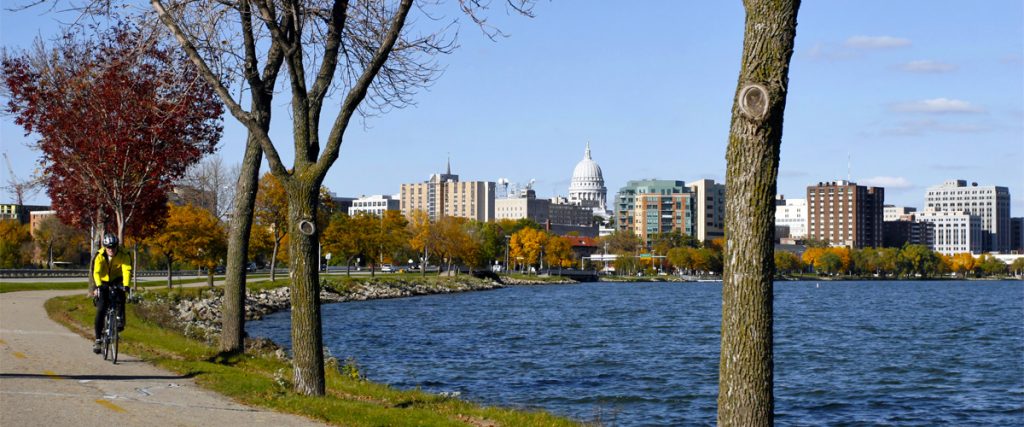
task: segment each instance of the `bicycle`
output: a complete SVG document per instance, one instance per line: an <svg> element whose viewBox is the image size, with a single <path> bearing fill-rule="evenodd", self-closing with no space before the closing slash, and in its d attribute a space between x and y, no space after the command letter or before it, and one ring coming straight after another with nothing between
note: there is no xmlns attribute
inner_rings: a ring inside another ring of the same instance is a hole
<svg viewBox="0 0 1024 427"><path fill-rule="evenodd" d="M123 292L111 292L111 302L108 306L105 315L104 329L102 330L101 343L103 356L104 360L111 360L113 364L117 364L119 348L119 338L121 326L125 320L120 318L120 305L125 303L129 300L130 288L125 288Z"/></svg>

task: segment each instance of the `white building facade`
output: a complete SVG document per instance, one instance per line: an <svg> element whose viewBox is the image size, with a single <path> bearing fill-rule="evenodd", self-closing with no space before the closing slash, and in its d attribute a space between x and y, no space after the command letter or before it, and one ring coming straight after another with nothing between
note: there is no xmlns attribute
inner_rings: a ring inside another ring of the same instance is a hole
<svg viewBox="0 0 1024 427"><path fill-rule="evenodd" d="M807 213L807 204L806 199L786 199L781 195L776 197L775 223L776 227L782 226L788 228L790 238L800 240L805 239L807 235L807 224L808 220Z"/></svg>
<svg viewBox="0 0 1024 427"><path fill-rule="evenodd" d="M916 212L918 208L912 207L898 206L888 205L883 206L883 221L898 221L906 215L910 215Z"/></svg>
<svg viewBox="0 0 1024 427"><path fill-rule="evenodd" d="M946 255L951 255L967 252L977 254L983 252L983 244L984 236L981 217L964 212L957 212L949 210L940 211L927 209L923 212L916 215L919 220L934 223L934 231L933 250Z"/></svg>
<svg viewBox="0 0 1024 427"><path fill-rule="evenodd" d="M352 201L352 205L348 209L348 215L353 216L361 212L378 216L382 216L385 211L391 210L400 211L400 200L390 195L372 195L370 196L362 196Z"/></svg>
<svg viewBox="0 0 1024 427"><path fill-rule="evenodd" d="M995 186L980 186L976 183L969 184L964 180L947 180L943 184L930 187L925 192L925 210L961 212L966 212L981 218L981 224L984 235L982 241L982 251L995 251L1004 252L1009 250L1011 245L1010 232L1010 195L1007 187Z"/></svg>

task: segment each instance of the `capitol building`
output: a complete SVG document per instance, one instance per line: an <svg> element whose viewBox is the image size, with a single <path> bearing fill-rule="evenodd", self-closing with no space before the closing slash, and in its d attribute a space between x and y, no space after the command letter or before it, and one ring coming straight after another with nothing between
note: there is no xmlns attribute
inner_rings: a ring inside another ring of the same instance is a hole
<svg viewBox="0 0 1024 427"><path fill-rule="evenodd" d="M569 203L592 208L596 215L607 217L606 209L607 191L600 166L592 159L590 146L588 142L585 150L584 157L575 167L569 188Z"/></svg>

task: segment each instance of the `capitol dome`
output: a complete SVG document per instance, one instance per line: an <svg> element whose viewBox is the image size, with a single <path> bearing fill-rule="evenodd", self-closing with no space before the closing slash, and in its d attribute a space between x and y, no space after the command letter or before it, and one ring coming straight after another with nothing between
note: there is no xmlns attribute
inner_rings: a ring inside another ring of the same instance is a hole
<svg viewBox="0 0 1024 427"><path fill-rule="evenodd" d="M569 189L569 198L571 203L603 209L606 207L606 197L607 191L605 187L602 171L599 165L592 159L590 147L588 142L585 152L584 158L575 166Z"/></svg>

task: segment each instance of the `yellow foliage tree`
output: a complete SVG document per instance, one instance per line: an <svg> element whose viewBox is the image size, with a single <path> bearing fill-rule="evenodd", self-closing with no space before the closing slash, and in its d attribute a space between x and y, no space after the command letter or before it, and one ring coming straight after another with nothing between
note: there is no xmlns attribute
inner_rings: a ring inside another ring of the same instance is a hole
<svg viewBox="0 0 1024 427"><path fill-rule="evenodd" d="M16 220L0 220L0 268L21 268L26 266L30 262L32 247L32 239L29 230L28 225L24 225Z"/></svg>
<svg viewBox="0 0 1024 427"><path fill-rule="evenodd" d="M826 252L836 255L840 262L839 272L849 272L851 265L851 250L846 247L831 247L826 249Z"/></svg>
<svg viewBox="0 0 1024 427"><path fill-rule="evenodd" d="M548 239L545 249L545 259L548 265L553 267L556 266L560 268L565 267L571 267L573 263L572 243L570 239L560 236L554 236Z"/></svg>
<svg viewBox="0 0 1024 427"><path fill-rule="evenodd" d="M548 236L546 232L530 228L524 228L512 234L509 245L510 257L515 260L517 265L525 266L529 266L539 262L540 254L547 240Z"/></svg>
<svg viewBox="0 0 1024 427"><path fill-rule="evenodd" d="M801 257L801 258L805 265L814 266L816 260L826 253L826 248L816 247L808 247L804 252Z"/></svg>
<svg viewBox="0 0 1024 427"><path fill-rule="evenodd" d="M213 287L213 269L225 258L227 249L226 233L218 220L209 211L189 205L182 206L170 205L165 226L147 240L149 246L167 257L168 273L168 287L172 285L172 264L176 258L207 269L208 284Z"/></svg>

